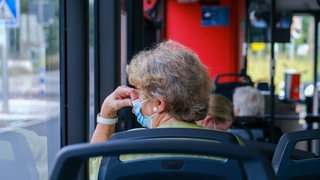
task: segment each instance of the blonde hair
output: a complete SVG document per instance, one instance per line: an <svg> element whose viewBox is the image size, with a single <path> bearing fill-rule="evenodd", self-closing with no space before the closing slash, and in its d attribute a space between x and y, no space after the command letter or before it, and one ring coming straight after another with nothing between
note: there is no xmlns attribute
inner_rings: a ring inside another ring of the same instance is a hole
<svg viewBox="0 0 320 180"><path fill-rule="evenodd" d="M209 105L208 114L214 115L212 116L215 118L217 118L222 119L226 121L233 121L234 117L233 108L232 103L225 97L219 94L210 94Z"/></svg>
<svg viewBox="0 0 320 180"><path fill-rule="evenodd" d="M206 68L200 61L197 55L192 51L186 47L174 41L170 40L165 42L160 43L151 49L142 51L134 56L127 68L129 83L140 89L147 98L158 97L162 97L166 103L165 111L171 116L184 121L196 121L205 117L207 113L208 107L209 94L212 88L211 81Z"/></svg>

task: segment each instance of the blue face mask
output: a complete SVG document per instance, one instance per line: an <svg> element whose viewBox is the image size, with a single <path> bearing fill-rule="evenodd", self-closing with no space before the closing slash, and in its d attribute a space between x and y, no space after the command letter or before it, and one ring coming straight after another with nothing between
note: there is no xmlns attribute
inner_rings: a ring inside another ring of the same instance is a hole
<svg viewBox="0 0 320 180"><path fill-rule="evenodd" d="M142 104L148 100L143 100L141 103L139 99L136 100L132 101L133 105L133 110L137 118L137 121L144 127L148 128L152 128L152 117L154 117L157 113L154 114L150 116L143 116L140 111L142 107Z"/></svg>

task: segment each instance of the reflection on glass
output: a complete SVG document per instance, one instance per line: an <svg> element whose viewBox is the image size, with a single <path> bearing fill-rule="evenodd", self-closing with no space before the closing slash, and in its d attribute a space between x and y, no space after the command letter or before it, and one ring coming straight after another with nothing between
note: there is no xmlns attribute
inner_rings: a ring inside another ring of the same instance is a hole
<svg viewBox="0 0 320 180"><path fill-rule="evenodd" d="M89 101L90 99L90 105L89 114L90 112L89 119L89 135L88 139L91 139L93 133L95 128L95 121L94 121L96 114L95 116L94 107L94 0L89 0L89 44L89 67L90 71L89 75L90 79L89 84L90 82L89 90L90 96Z"/></svg>
<svg viewBox="0 0 320 180"><path fill-rule="evenodd" d="M53 157L60 147L59 127L60 117L59 72L59 0L46 1L12 0L2 0L0 3L0 50L1 74L0 87L1 85L0 112L0 164L1 168L0 179L48 179L48 170L51 166Z"/></svg>

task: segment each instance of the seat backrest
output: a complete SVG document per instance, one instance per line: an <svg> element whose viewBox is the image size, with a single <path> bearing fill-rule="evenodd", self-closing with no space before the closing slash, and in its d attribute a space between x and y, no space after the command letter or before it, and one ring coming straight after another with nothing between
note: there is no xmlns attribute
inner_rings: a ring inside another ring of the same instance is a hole
<svg viewBox="0 0 320 180"><path fill-rule="evenodd" d="M268 137L264 137L265 131L266 128L267 130L269 125L268 123L265 119L264 121L264 117L258 116L235 116L234 119L234 121L230 129L229 128L229 132L233 133L237 135L243 139L250 140L260 140L266 138Z"/></svg>
<svg viewBox="0 0 320 180"><path fill-rule="evenodd" d="M320 179L320 158L318 157L308 159L296 160L292 160L292 153L294 149L297 142L309 140L320 139L320 128L315 130L307 130L287 133L282 136L276 148L272 161L272 165L275 171L278 178L281 179L302 179L300 178L309 179Z"/></svg>
<svg viewBox="0 0 320 180"><path fill-rule="evenodd" d="M31 180L35 180L39 179L37 168L33 156L31 149L25 136L20 133L13 130L8 130L6 131L0 132L0 145L1 151L0 160L0 167L1 171L0 175L0 179L9 179L13 180L17 179L18 180L22 179ZM12 173L16 171L18 173Z"/></svg>
<svg viewBox="0 0 320 180"><path fill-rule="evenodd" d="M198 128L160 128L144 129L140 128L142 129L137 129L126 131L115 133L110 137L109 141L116 140L126 140L141 139L162 138L182 138L203 139L217 141L225 143L233 143L238 144L238 141L235 135L232 134L224 131L220 131L208 129Z"/></svg>
<svg viewBox="0 0 320 180"><path fill-rule="evenodd" d="M239 143L236 137L231 133L226 132L222 131L217 131L208 129L184 128L154 128L152 129L138 129L127 131L119 132L114 134L110 137L109 141L120 140L124 140L147 139L152 139L157 138L155 139L166 138L188 138L195 139L210 140L219 142L237 144ZM108 176L106 173L110 174L110 164L114 164L113 165L121 163L118 156L107 156L102 159L99 171L98 179L104 179Z"/></svg>
<svg viewBox="0 0 320 180"><path fill-rule="evenodd" d="M82 164L89 158L95 156L109 156L123 154L146 153L165 153L188 154L188 157L166 157L148 158L129 161L118 164L111 169L112 173L110 179L152 179L181 179L191 179L195 177L198 179L211 179L215 178L222 179L258 179L276 179L270 163L257 151L250 148L233 144L218 143L210 141L201 141L193 139L166 139L137 139L128 141L124 140L118 140L100 143L92 144L85 143L67 146L60 150L55 159L52 171L50 173L50 179L53 180L75 179ZM227 158L222 161L217 160L217 158L207 159L209 158L200 158L189 156L192 154L214 157L222 157Z"/></svg>
<svg viewBox="0 0 320 180"><path fill-rule="evenodd" d="M275 150L277 146L277 144L266 142L250 140L244 140L242 139L243 142L246 147L249 147L257 149L264 155L267 157L271 164L274 154ZM292 154L292 158L296 160L304 159L309 158L315 158L316 156L314 153L302 150L296 149L295 149Z"/></svg>
<svg viewBox="0 0 320 180"><path fill-rule="evenodd" d="M215 77L213 82L214 88L215 89L211 92L213 93L220 94L226 97L232 102L233 98L232 98L234 91L237 87L246 86L253 86L253 83L250 77L247 75L240 73L233 73L229 74L220 74L216 76ZM229 78L236 79L236 80L235 80L228 82L222 81L220 80L224 78ZM242 79L241 81L237 80L242 77Z"/></svg>

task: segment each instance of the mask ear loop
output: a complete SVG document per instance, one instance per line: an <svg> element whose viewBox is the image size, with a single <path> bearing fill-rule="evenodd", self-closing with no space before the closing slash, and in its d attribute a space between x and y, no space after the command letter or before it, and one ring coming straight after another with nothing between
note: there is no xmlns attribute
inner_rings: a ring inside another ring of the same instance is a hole
<svg viewBox="0 0 320 180"><path fill-rule="evenodd" d="M144 99L146 100L142 100L141 103L142 104L148 100L149 99Z"/></svg>

